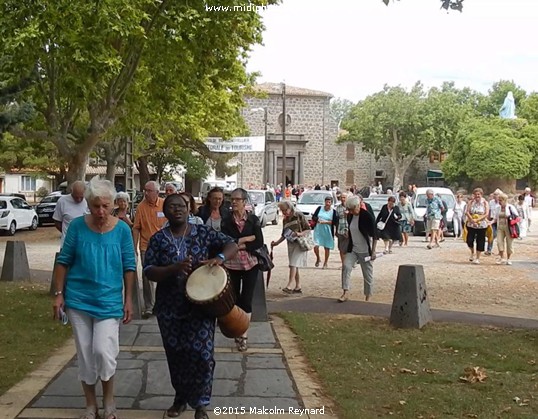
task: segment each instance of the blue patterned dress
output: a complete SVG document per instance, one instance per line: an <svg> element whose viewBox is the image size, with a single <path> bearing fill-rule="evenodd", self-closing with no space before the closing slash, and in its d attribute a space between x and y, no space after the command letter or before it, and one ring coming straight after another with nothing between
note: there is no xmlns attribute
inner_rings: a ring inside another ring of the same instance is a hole
<svg viewBox="0 0 538 419"><path fill-rule="evenodd" d="M216 319L199 312L186 298L186 275L157 283L156 294L155 311L165 350L172 384L175 390L174 406L187 403L194 409L210 404L215 363L214 356L214 336ZM233 239L204 225L191 225L190 234L183 238L174 238L169 228L164 228L153 235L149 242L145 257L145 270L152 266L167 266L191 256L193 261L193 269L197 269L201 262L219 253L226 244L233 242Z"/></svg>

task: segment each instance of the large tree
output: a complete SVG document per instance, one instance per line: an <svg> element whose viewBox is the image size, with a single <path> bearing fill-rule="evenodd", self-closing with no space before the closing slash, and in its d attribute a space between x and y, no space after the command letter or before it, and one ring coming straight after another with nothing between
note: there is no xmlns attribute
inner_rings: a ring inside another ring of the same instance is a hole
<svg viewBox="0 0 538 419"><path fill-rule="evenodd" d="M65 0L22 2L15 0L5 0L0 5L0 54L5 60L1 69L4 78L11 80L22 74L37 74L34 86L25 97L35 103L38 116L33 123L13 131L16 136L52 142L69 165L68 181L83 178L88 157L94 148L123 114L122 110L133 100L139 107L148 93L162 96L168 107L165 112L180 102L183 115L175 115L184 123L181 127L199 139L208 128L196 125L204 114L215 113L221 122L233 116L242 103L242 89L252 82L244 68L250 46L261 41L262 26L260 16L254 12L229 13L208 11L205 3L170 0L103 0L95 2L74 2ZM218 0L221 6L262 4L262 1ZM218 106L224 102L230 105L224 108Z"/></svg>
<svg viewBox="0 0 538 419"><path fill-rule="evenodd" d="M340 128L342 121L346 118L353 107L353 102L347 99L340 98L336 98L331 100L330 105L330 114L337 124L339 129Z"/></svg>
<svg viewBox="0 0 538 419"><path fill-rule="evenodd" d="M469 183L473 181L491 181L499 180L504 181L522 178L528 175L530 170L530 164L533 158L536 141L533 137L536 131L529 128L525 120L505 120L495 117L473 119L459 132L458 137L450 150L448 158L443 164L443 170L448 181L462 183Z"/></svg>

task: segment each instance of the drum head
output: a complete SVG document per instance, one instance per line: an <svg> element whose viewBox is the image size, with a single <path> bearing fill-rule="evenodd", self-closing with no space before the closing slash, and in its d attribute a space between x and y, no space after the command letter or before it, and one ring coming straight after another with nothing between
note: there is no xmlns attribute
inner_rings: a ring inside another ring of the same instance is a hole
<svg viewBox="0 0 538 419"><path fill-rule="evenodd" d="M212 300L219 296L225 288L228 281L227 272L221 266L215 266L211 267L207 265L203 265L194 271L188 278L186 286L186 292L188 296L192 301L201 303Z"/></svg>

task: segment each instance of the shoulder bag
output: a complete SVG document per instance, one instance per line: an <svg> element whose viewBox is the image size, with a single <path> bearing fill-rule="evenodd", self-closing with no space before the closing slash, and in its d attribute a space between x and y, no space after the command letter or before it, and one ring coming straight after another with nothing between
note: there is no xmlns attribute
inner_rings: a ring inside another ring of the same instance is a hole
<svg viewBox="0 0 538 419"><path fill-rule="evenodd" d="M311 231L308 231L308 234L304 236L298 236L296 240L300 247L302 251L309 251L313 249L315 245L311 235ZM297 221L299 221L299 232L303 232L301 219Z"/></svg>
<svg viewBox="0 0 538 419"><path fill-rule="evenodd" d="M385 221L381 221L377 222L377 229L380 230L384 230L384 229L386 226L386 224L390 218L390 217L392 214L393 210L391 209L386 220Z"/></svg>
<svg viewBox="0 0 538 419"><path fill-rule="evenodd" d="M258 267L260 271L265 272L269 272L274 268L274 264L270 255L266 243L263 246L253 251L252 250L252 254L257 257L258 261Z"/></svg>

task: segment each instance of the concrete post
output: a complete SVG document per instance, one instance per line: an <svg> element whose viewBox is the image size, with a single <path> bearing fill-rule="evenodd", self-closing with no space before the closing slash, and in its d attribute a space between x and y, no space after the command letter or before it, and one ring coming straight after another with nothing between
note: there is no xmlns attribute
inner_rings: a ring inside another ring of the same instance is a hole
<svg viewBox="0 0 538 419"><path fill-rule="evenodd" d="M421 328L426 324L432 321L432 318L427 294L424 273L422 265L400 265L399 267L390 319L390 324L397 328Z"/></svg>
<svg viewBox="0 0 538 419"><path fill-rule="evenodd" d="M260 271L256 280L252 304L252 311L251 322L264 322L268 321L267 307L265 290L265 286L263 272Z"/></svg>
<svg viewBox="0 0 538 419"><path fill-rule="evenodd" d="M4 260L0 280L5 281L30 281L31 277L29 265L24 241L7 241L6 246Z"/></svg>

